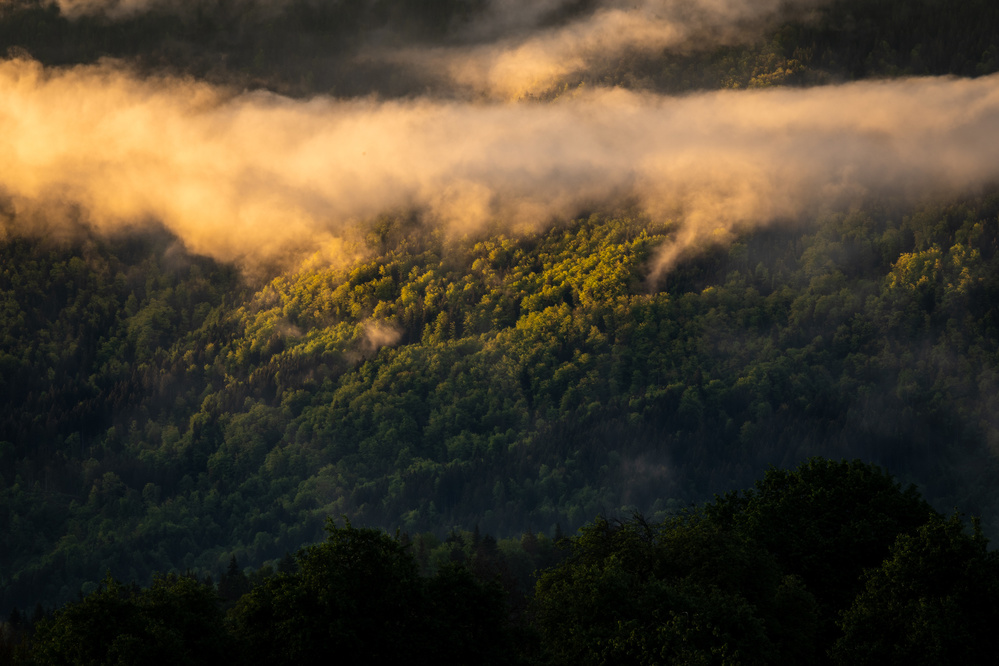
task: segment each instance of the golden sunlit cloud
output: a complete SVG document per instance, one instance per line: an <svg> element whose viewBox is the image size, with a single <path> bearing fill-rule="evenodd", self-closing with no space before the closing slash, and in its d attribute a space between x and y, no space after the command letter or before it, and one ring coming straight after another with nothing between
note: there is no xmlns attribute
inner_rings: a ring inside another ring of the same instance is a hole
<svg viewBox="0 0 999 666"><path fill-rule="evenodd" d="M660 52L666 49L697 44L702 47L741 42L757 37L763 25L792 12L799 14L824 4L829 0L639 0L635 1L607 0L596 3L595 9L572 20L549 27L539 27L534 23L550 12L552 3L545 3L531 11L525 5L527 0L496 0L470 30L496 37L493 41L470 46L404 49L370 54L372 58L384 58L399 66L417 67L425 71L444 72L451 85L499 99L516 99L543 92L564 79L590 71L628 52Z"/></svg>
<svg viewBox="0 0 999 666"><path fill-rule="evenodd" d="M391 101L316 99L300 102L268 93L237 93L178 78L139 78L113 64L49 70L28 59L0 63L0 191L19 212L66 205L80 207L95 228L109 230L156 219L196 252L253 263L339 251L348 228L383 213L416 207L428 221L462 233L490 224L538 226L604 200L628 197L654 216L680 215L679 243L663 251L663 267L688 244L750 226L799 217L821 206L841 205L871 192L914 197L959 192L999 178L999 76L976 79L928 78L799 89L707 93L674 98L609 89L592 91L551 104L474 103L425 99Z"/></svg>

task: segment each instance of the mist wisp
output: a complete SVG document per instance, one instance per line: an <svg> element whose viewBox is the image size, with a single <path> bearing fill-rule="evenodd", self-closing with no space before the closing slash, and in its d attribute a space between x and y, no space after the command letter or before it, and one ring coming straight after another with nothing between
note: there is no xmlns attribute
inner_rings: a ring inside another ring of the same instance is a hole
<svg viewBox="0 0 999 666"><path fill-rule="evenodd" d="M599 70L627 53L657 53L666 50L685 50L748 42L758 37L766 26L793 17L802 18L811 10L826 4L828 0L700 0L693 2L682 0L605 0L594 3L591 9L554 22L549 19L565 6L579 3L541 2L525 8L526 0L493 0L482 16L461 31L477 42L465 45L373 50L368 57L381 58L422 73L437 72L453 88L489 98L513 100L540 94L568 78Z"/></svg>
<svg viewBox="0 0 999 666"><path fill-rule="evenodd" d="M666 52L712 49L720 45L753 42L783 21L805 21L830 0L462 0L447 3L415 4L400 0L34 0L10 0L14 2L53 2L68 20L93 19L104 30L121 21L127 34L132 20L150 15L136 28L147 34L161 21L173 26L152 43L153 61L163 64L178 59L181 65L217 77L226 70L228 43L244 66L230 75L246 78L252 72L287 73L267 82L272 86L294 85L294 79L311 80L316 73L328 90L361 91L408 95L432 88L439 95L507 100L545 95L571 81L597 80L618 69L632 55L655 59ZM191 35L203 33L208 24L230 33L217 40L191 40ZM116 44L119 36L110 30L103 39ZM137 55L126 43L117 53ZM99 39L90 49L102 49ZM83 48L85 59L93 55Z"/></svg>
<svg viewBox="0 0 999 666"><path fill-rule="evenodd" d="M999 138L999 77L910 79L812 88L712 92L676 98L612 89L593 89L549 104L459 101L424 98L397 100L318 98L300 102L269 93L241 93L178 77L140 78L115 63L52 70L28 59L0 62L0 189L15 208L17 224L30 224L30 212L77 206L91 226L109 231L155 218L196 252L249 264L320 257L332 261L342 256L349 229L386 212L419 209L426 222L470 234L487 225L532 229L604 201L628 198L651 216L680 221L677 239L659 258L662 270L687 247L706 238L722 238L736 230L802 216L822 207L847 205L867 195L883 193L912 198L958 193L999 179L999 161L993 147Z"/></svg>

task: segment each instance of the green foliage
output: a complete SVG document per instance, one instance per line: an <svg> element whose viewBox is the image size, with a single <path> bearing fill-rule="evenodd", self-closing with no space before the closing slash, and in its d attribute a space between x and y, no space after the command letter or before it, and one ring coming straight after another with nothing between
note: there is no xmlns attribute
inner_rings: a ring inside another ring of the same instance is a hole
<svg viewBox="0 0 999 666"><path fill-rule="evenodd" d="M740 494L730 494L707 505L706 511L713 520L730 525L760 544L775 556L784 571L799 576L824 608L830 622L859 593L859 574L883 561L898 534L911 534L934 513L913 485L904 489L883 470L860 461L836 462L823 459L813 459L792 470L771 469L752 489Z"/></svg>
<svg viewBox="0 0 999 666"><path fill-rule="evenodd" d="M987 663L994 660L999 641L995 632L999 616L999 565L995 552L987 552L985 540L977 529L972 537L966 534L961 520L956 515L947 520L935 516L915 533L900 535L883 563L866 574L863 589L841 620L843 634L831 652L837 664L954 664Z"/></svg>
<svg viewBox="0 0 999 666"><path fill-rule="evenodd" d="M508 661L513 651L502 589L479 581L466 569L449 564L430 578L420 577L417 564L405 545L377 530L337 526L330 520L327 541L299 552L296 571L272 577L243 597L231 613L234 635L243 647L245 663L308 664L327 663L331 653L348 662L413 663L496 663Z"/></svg>
<svg viewBox="0 0 999 666"><path fill-rule="evenodd" d="M373 221L352 264L269 276L251 285L235 268L191 255L163 230L104 237L83 229L58 238L22 237L12 204L0 212L0 607L65 602L97 586L102 571L147 584L157 570L217 576L229 604L251 583L236 563L277 566L280 557L320 538L326 515L347 515L357 523L417 533L417 567L442 587L491 597L447 563L468 562L475 574L496 576L520 611L536 568L559 560L548 534L559 524L572 531L595 515L641 510L659 520L716 493L748 484L770 465L788 467L817 454L873 461L922 486L931 505L984 515L984 531L999 535L999 254L999 198L990 190L975 199L912 207L885 200L818 215L792 230L759 230L685 260L657 280L648 275L657 250L674 239L674 226L618 212L571 220L518 236L488 232L459 239L434 230L414 212ZM87 63L112 55L141 72L163 71L296 95L417 94L432 81L386 76L354 58L371 38L440 44L467 43L461 29L488 8L481 0L285 2L280 9L221 2L175 11L163 5L116 20L101 16L64 17L53 3L19 0L0 5L0 52L30 53L48 66ZM988 0L837 0L776 28L754 43L621 56L593 69L588 79L558 81L542 98L551 99L589 83L662 91L814 84L855 78L929 74L984 75L999 69L998 5ZM915 535L929 505L864 465L813 462L794 472L770 472L755 489L708 506L712 524L678 521L655 536L647 558L675 532L706 548L714 542L735 561L773 558L783 575L765 595L772 607L802 602L799 581L819 604L819 635L827 638L862 587L857 572L878 566L898 534ZM712 660L735 654L706 641L717 630L750 659L771 659L781 635L743 586L713 587L680 566L682 583L651 588L638 617L667 596L675 609L704 604L698 624L674 613L662 635L592 620L609 642L585 649ZM585 576L611 597L642 578L626 566L594 557ZM300 590L291 572L257 588L260 609L297 608ZM90 603L112 610L146 599L107 584ZM557 24L593 7L579 1L548 17ZM399 552L373 537L368 546L405 569ZM461 532L475 525L501 538L490 542ZM833 573L815 552L841 553ZM125 628L143 636L156 621ZM413 578L391 567L377 576Z"/></svg>
<svg viewBox="0 0 999 666"><path fill-rule="evenodd" d="M572 554L565 562L540 576L535 599L535 621L554 663L577 664L606 663L804 663L814 658L813 635L818 614L811 596L794 578L783 577L774 559L760 546L737 533L692 515L652 525L640 518L617 524L601 519L583 529L572 542Z"/></svg>
<svg viewBox="0 0 999 666"><path fill-rule="evenodd" d="M561 222L545 232L454 238L432 230L414 213L375 221L352 265L278 275L264 284L246 285L233 268L188 255L164 231L104 239L85 231L62 241L19 237L10 207L0 246L0 461L1 526L8 545L0 554L0 607L69 598L103 571L147 581L156 569L219 575L234 556L244 563L270 562L319 537L327 514L414 533L477 525L501 536L579 526L597 512L643 510L659 516L751 480L771 463L787 466L816 454L872 460L924 486L933 504L984 514L987 533L999 534L996 452L999 448L997 201L993 193L965 201L903 208L890 201L867 202L853 212L824 214L794 231L761 231L683 262L656 283L647 273L658 248L672 239L673 226L620 214ZM161 9L113 21L93 16L68 20L55 7L24 0L0 9L0 47L26 47L46 64L89 62L108 54L132 59L138 70L159 67L302 94L367 85L364 68L347 74L341 62L372 31L394 31L398 38L446 41L486 6L478 2L292 2L271 16L223 3L186 13ZM934 73L983 74L995 70L994 6L987 2L841 0L817 9L815 21L788 22L755 44L641 57L629 53L599 81L660 90L802 84L862 76ZM322 43L331 62L313 57Z"/></svg>
<svg viewBox="0 0 999 666"><path fill-rule="evenodd" d="M214 590L188 577L170 576L156 578L150 588L142 590L126 586L108 576L96 590L78 602L69 604L38 624L31 640L33 649L28 663L88 665L123 664L207 664L227 661L233 647L224 626Z"/></svg>
<svg viewBox="0 0 999 666"><path fill-rule="evenodd" d="M931 511L913 487L905 490L879 468L870 465L813 459L791 471L772 470L750 490L725 496L700 511L652 523L640 517L624 522L594 521L572 540L570 557L540 576L533 605L535 622L552 663L789 663L895 664L912 663L989 663L996 652L995 623L999 600L999 559L987 547L977 523L970 537L957 515L948 520Z"/></svg>
<svg viewBox="0 0 999 666"><path fill-rule="evenodd" d="M996 199L987 197L950 205L896 210L887 205L817 219L811 233L764 231L680 265L658 285L647 284L647 265L672 231L643 219L593 217L517 238L447 239L406 219L384 221L370 258L344 268L288 274L256 287L240 286L231 269L165 251L170 239L88 241L84 265L71 261L77 249L15 238L6 242L2 292L8 307L4 361L18 372L0 375L8 400L0 409L0 493L9 509L0 519L11 547L1 553L5 605L30 606L37 599L68 600L101 570L146 581L156 569L220 576L234 555L243 564L271 563L319 537L327 514L414 533L477 525L502 537L562 525L570 530L607 510L662 515L751 480L771 463L789 464L820 452L872 460L924 485L932 502L985 514L985 531L996 531L993 448L999 443L997 345ZM107 296L107 320L80 318ZM532 567L519 565L513 577L526 582ZM145 315L172 309L170 322Z"/></svg>
<svg viewBox="0 0 999 666"><path fill-rule="evenodd" d="M795 664L808 663L988 663L996 651L995 625L999 598L999 559L989 550L976 520L969 537L958 515L946 520L934 512L914 530L907 526L916 508L926 508L918 494L904 489L875 466L813 459L789 472L772 470L749 491L732 493L702 509L651 522L638 515L627 521L599 518L557 544L528 530L517 540L452 530L443 542L430 535L391 537L382 531L326 521L327 540L286 557L276 572L268 565L246 577L233 558L216 591L190 577L157 577L148 589L123 585L111 577L46 620L38 609L30 622L15 611L0 637L2 663L199 663L221 659L234 664L327 663L331 654L348 662L481 663ZM526 608L510 593L510 574L520 558L536 571L535 594ZM857 593L835 608L827 580L801 575L810 566ZM887 539L891 540L873 566L862 567L847 555ZM238 584L243 590L233 604L226 601ZM825 631L830 613L836 616L835 632ZM788 529L809 532L798 539Z"/></svg>

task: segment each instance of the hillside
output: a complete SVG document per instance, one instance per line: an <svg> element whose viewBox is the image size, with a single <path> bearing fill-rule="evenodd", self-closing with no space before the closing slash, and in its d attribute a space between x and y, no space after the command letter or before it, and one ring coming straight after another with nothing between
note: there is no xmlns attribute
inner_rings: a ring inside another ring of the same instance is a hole
<svg viewBox="0 0 999 666"><path fill-rule="evenodd" d="M919 487L934 509L980 515L986 535L999 537L999 189L987 131L993 131L997 10L986 2L797 2L786 17L745 16L736 28L705 19L674 41L658 40L568 67L535 85L442 76L440 53L487 58L482 48L577 27L608 8L597 2L553 3L560 11L501 23L492 3L290 2L280 7L216 3L91 12L83 5L7 4L0 13L1 84L8 93L0 118L6 136L56 136L60 148L10 138L11 164L0 169L0 535L0 611L66 602L111 574L147 585L155 571L218 576L233 559L255 568L322 539L327 516L412 535L478 528L499 537L575 530L598 516L648 515L656 521L813 456L873 462ZM323 123L343 116L369 142L334 172L320 158L353 136ZM862 101L833 121L812 112L838 96ZM693 127L662 136L641 133L663 118ZM686 192L679 200L655 198L649 184L666 182ZM120 112L108 128L58 121ZM688 140L683 159L665 165L664 147ZM920 112L926 127L903 112L931 92ZM399 64L399 54L427 54L429 64ZM78 105L45 104L69 89ZM142 131L117 123L133 113ZM252 138L263 156L239 151ZM167 137L147 151L144 135Z"/></svg>

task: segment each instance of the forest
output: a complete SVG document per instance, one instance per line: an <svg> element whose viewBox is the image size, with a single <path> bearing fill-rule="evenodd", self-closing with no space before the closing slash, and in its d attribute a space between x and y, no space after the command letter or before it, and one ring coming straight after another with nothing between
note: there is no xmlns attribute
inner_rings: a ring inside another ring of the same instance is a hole
<svg viewBox="0 0 999 666"><path fill-rule="evenodd" d="M628 520L597 518L570 539L547 540L526 534L517 548L501 547L491 535L452 532L446 541L429 550L425 540L327 520L325 540L247 576L234 560L218 583L189 574L157 575L147 588L124 584L109 574L94 590L47 616L14 614L0 638L0 659L11 664L203 663L268 664L328 663L330 651L351 662L530 664L671 663L694 664L780 664L989 663L995 655L999 562L974 520L970 534L958 514L947 518L932 510L912 485L905 489L876 465L813 458L791 471L772 469L749 490L728 493L701 507L652 522L637 513ZM526 597L514 572L519 554L538 568L534 593Z"/></svg>
<svg viewBox="0 0 999 666"><path fill-rule="evenodd" d="M999 577L987 540L999 537L999 172L992 150L999 52L999 6L985 0L802 0L722 17L669 2L555 1L539 4L485 0L77 1L11 0L0 5L0 146L9 163L0 167L0 536L0 662L61 664L86 636L100 636L80 663L180 663L237 654L244 663L319 660L325 652L429 660L431 645L457 663L985 663L993 651ZM648 29L626 46L571 41L634 14ZM503 74L507 57L556 63L528 82ZM687 125L686 134L641 134L667 122ZM325 171L331 149L345 150L344 165ZM844 99L836 118L817 111ZM342 125L368 141L358 149Z"/></svg>

